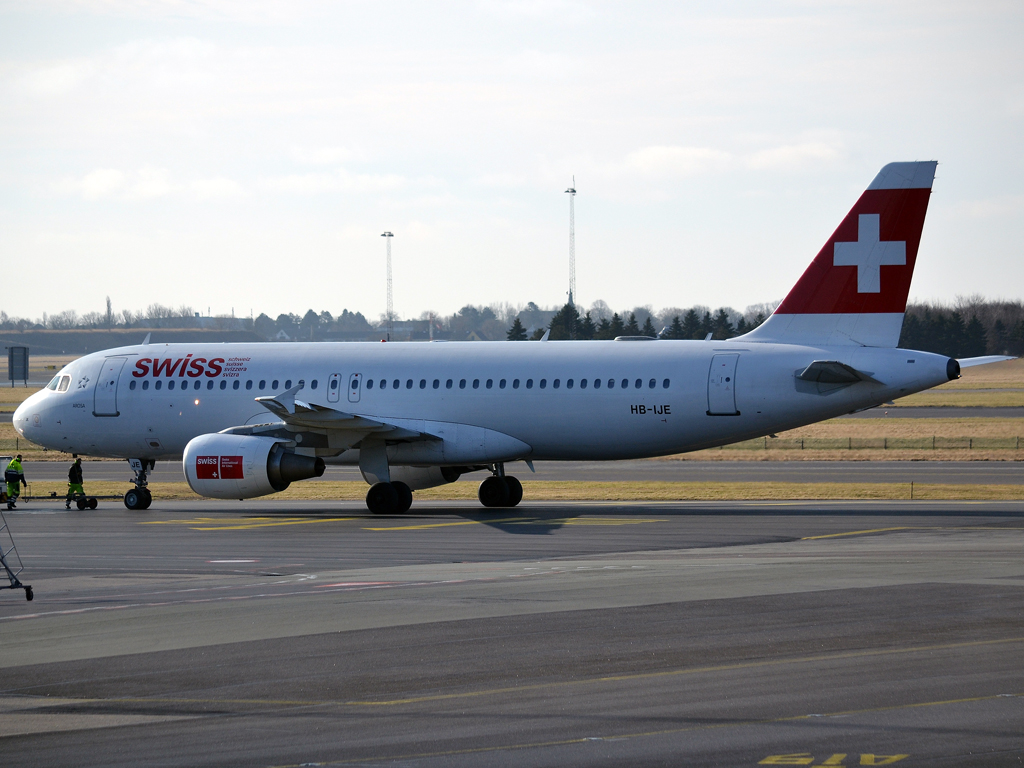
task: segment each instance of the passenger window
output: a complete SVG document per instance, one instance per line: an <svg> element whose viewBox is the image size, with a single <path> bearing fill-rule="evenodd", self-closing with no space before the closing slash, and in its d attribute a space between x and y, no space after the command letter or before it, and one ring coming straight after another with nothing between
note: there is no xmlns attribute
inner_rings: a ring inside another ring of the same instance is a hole
<svg viewBox="0 0 1024 768"><path fill-rule="evenodd" d="M460 389L465 389L466 387L466 383L467 383L465 379L460 379L459 386Z"/></svg>
<svg viewBox="0 0 1024 768"><path fill-rule="evenodd" d="M569 379L566 383L567 389L572 389L574 385L574 381L573 379ZM557 387L557 379L556 381L556 389Z"/></svg>
<svg viewBox="0 0 1024 768"><path fill-rule="evenodd" d="M452 379L448 379L447 381L446 379L446 389L452 389L453 385L453 381Z"/></svg>
<svg viewBox="0 0 1024 768"><path fill-rule="evenodd" d="M253 381L251 380L247 380L246 383L246 388L247 390L251 390L253 386Z"/></svg>
<svg viewBox="0 0 1024 768"><path fill-rule="evenodd" d="M406 389L411 389L413 386L413 380L409 378L406 382Z"/></svg>
<svg viewBox="0 0 1024 768"><path fill-rule="evenodd" d="M262 391L263 390L264 390L266 386L266 382L265 380L261 380L258 385L258 389Z"/></svg>
<svg viewBox="0 0 1024 768"><path fill-rule="evenodd" d="M201 383L198 379L194 383L194 390L199 390L201 387Z"/></svg>
<svg viewBox="0 0 1024 768"><path fill-rule="evenodd" d="M149 389L149 381L147 380L148 381L143 381L142 389L144 390L144 391Z"/></svg>
<svg viewBox="0 0 1024 768"><path fill-rule="evenodd" d="M480 383L479 379L474 379L472 385L473 389L478 389Z"/></svg>
<svg viewBox="0 0 1024 768"><path fill-rule="evenodd" d="M387 387L387 380L383 379L379 381L379 389L386 389Z"/></svg>
<svg viewBox="0 0 1024 768"><path fill-rule="evenodd" d="M311 381L311 389L315 391L318 387L318 380L315 379Z"/></svg>
<svg viewBox="0 0 1024 768"><path fill-rule="evenodd" d="M506 380L502 378L499 382L499 388L503 390L506 386Z"/></svg>
<svg viewBox="0 0 1024 768"><path fill-rule="evenodd" d="M214 383L212 379L207 381L207 388L208 390L212 390L214 386ZM148 388L144 384L144 389Z"/></svg>
<svg viewBox="0 0 1024 768"><path fill-rule="evenodd" d="M434 389L438 389L440 385L440 381L438 379L434 379L432 383L432 388Z"/></svg>
<svg viewBox="0 0 1024 768"><path fill-rule="evenodd" d="M553 379L552 385L554 389L558 389L560 386L560 381L559 379L555 379L554 381Z"/></svg>
<svg viewBox="0 0 1024 768"><path fill-rule="evenodd" d="M520 384L520 380L518 379L514 379L513 382L513 389L518 389Z"/></svg>
<svg viewBox="0 0 1024 768"><path fill-rule="evenodd" d="M372 389L374 385L374 381L371 379L367 379L366 384L366 389L370 390Z"/></svg>
<svg viewBox="0 0 1024 768"><path fill-rule="evenodd" d="M286 380L285 385L285 389L291 389L292 385L292 381L290 380ZM235 388L237 389L237 385Z"/></svg>
<svg viewBox="0 0 1024 768"><path fill-rule="evenodd" d="M656 386L656 380L652 377L649 381L649 388L653 390Z"/></svg>
<svg viewBox="0 0 1024 768"><path fill-rule="evenodd" d="M419 387L421 390L426 388L426 381L425 379L421 379L419 383Z"/></svg>
<svg viewBox="0 0 1024 768"><path fill-rule="evenodd" d="M642 386L642 380L640 379L636 379L634 385L636 389L640 389Z"/></svg>
<svg viewBox="0 0 1024 768"><path fill-rule="evenodd" d="M167 386L168 390L173 390L175 387L175 381L172 379L168 381L168 385Z"/></svg>
<svg viewBox="0 0 1024 768"><path fill-rule="evenodd" d="M238 390L240 386L240 381L236 379L236 380L233 381L232 386L233 390Z"/></svg>
<svg viewBox="0 0 1024 768"><path fill-rule="evenodd" d="M136 388L137 382L134 380L132 380L129 385L129 389L131 390L135 390Z"/></svg>
<svg viewBox="0 0 1024 768"><path fill-rule="evenodd" d="M486 385L485 385L487 389L491 389L493 386L493 380L489 378L486 382Z"/></svg>
<svg viewBox="0 0 1024 768"><path fill-rule="evenodd" d="M666 378L666 379L663 380L662 385L663 389L668 389L670 385L670 380Z"/></svg>
<svg viewBox="0 0 1024 768"><path fill-rule="evenodd" d="M305 387L305 381L300 379L297 384L300 390L304 389Z"/></svg>
<svg viewBox="0 0 1024 768"><path fill-rule="evenodd" d="M62 376L58 388L57 392L65 392L68 390L71 380L71 376Z"/></svg>
<svg viewBox="0 0 1024 768"><path fill-rule="evenodd" d="M609 389L613 389L615 385L615 380L613 379L609 379L607 385Z"/></svg>
<svg viewBox="0 0 1024 768"><path fill-rule="evenodd" d="M338 379L331 379L329 385L331 390L335 390L337 389L339 384Z"/></svg>
<svg viewBox="0 0 1024 768"><path fill-rule="evenodd" d="M628 388L629 384L629 383L628 379L623 379L621 382L621 388L626 389Z"/></svg>
<svg viewBox="0 0 1024 768"><path fill-rule="evenodd" d="M526 388L528 389L532 389L534 383L532 379L527 379L526 384Z"/></svg>
<svg viewBox="0 0 1024 768"><path fill-rule="evenodd" d="M580 383L580 387L581 389L585 389L587 388L588 380L584 379L582 379Z"/></svg>
<svg viewBox="0 0 1024 768"><path fill-rule="evenodd" d="M220 388L221 390L225 390L227 386L227 381L225 380L221 380L220 383Z"/></svg>
<svg viewBox="0 0 1024 768"><path fill-rule="evenodd" d="M393 380L392 384L392 388L395 389L399 389L400 387L400 380L395 379L397 380Z"/></svg>
<svg viewBox="0 0 1024 768"><path fill-rule="evenodd" d="M539 382L539 388L541 389L545 389L547 384L547 380L542 378ZM528 386L529 388L531 382L529 380L528 382Z"/></svg>
<svg viewBox="0 0 1024 768"><path fill-rule="evenodd" d="M595 378L594 383L594 388L598 390L601 386L601 380Z"/></svg>
<svg viewBox="0 0 1024 768"><path fill-rule="evenodd" d="M160 390L162 387L162 381L158 379L158 380L155 381L154 388L156 390ZM224 383L225 382L222 382L222 387Z"/></svg>
<svg viewBox="0 0 1024 768"><path fill-rule="evenodd" d="M273 390L277 390L279 387L279 380L273 380L271 387ZM223 389L224 387L225 386L220 387Z"/></svg>

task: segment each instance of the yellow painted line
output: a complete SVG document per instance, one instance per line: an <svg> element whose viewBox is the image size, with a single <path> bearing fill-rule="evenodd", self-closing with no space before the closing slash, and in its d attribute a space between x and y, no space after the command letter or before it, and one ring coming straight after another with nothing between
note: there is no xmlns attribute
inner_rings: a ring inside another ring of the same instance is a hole
<svg viewBox="0 0 1024 768"><path fill-rule="evenodd" d="M230 530L244 530L269 527L276 527L281 526L314 524L356 520L362 518L350 517L342 517L340 518L326 518L294 520L232 525L209 527L193 527L193 530L207 531Z"/></svg>
<svg viewBox="0 0 1024 768"><path fill-rule="evenodd" d="M824 535L804 537L800 538L801 541L841 537L893 531L910 530L912 527L892 527L890 528L884 528L853 531Z"/></svg>
<svg viewBox="0 0 1024 768"><path fill-rule="evenodd" d="M179 525L202 531L233 530L241 530L292 525L298 525L355 520L362 518L354 517L343 517L339 518L307 518L284 520L277 518L242 518L243 522L239 522L239 518L197 518L186 520L147 521L138 524L143 525Z"/></svg>
<svg viewBox="0 0 1024 768"><path fill-rule="evenodd" d="M442 523L403 526L383 527L365 527L364 530L379 531L389 531L420 530L460 526L515 522L521 521L523 518L509 518L505 519L476 520Z"/></svg>

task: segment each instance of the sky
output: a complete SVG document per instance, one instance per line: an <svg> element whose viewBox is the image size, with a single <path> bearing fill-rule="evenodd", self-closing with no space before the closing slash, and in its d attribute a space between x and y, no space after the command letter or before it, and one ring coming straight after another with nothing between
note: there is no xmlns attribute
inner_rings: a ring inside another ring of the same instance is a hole
<svg viewBox="0 0 1024 768"><path fill-rule="evenodd" d="M910 299L949 302L963 295L1024 299L1024 4L1017 2L590 2L571 0L485 0L442 3L290 0L4 0L0 5L0 310L16 316L102 311L109 295L115 312L158 303L220 314L357 310L374 319L386 310L384 230L393 231L394 308L401 318L491 303L562 305L568 288L569 202L564 190L575 180L577 304L605 301L613 308L705 305L743 307L782 298L883 164L892 161L940 161Z"/></svg>

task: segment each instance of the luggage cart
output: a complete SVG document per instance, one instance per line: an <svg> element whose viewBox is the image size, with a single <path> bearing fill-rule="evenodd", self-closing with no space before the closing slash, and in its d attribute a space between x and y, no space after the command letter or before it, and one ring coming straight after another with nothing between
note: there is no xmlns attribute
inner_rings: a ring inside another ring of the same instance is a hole
<svg viewBox="0 0 1024 768"><path fill-rule="evenodd" d="M18 577L24 569L20 556L17 551L8 523L2 509L0 509L0 520L2 524L0 528L0 562L9 580L9 586L0 585L0 589L21 589L25 591L26 600L31 601L34 596L31 585L23 584Z"/></svg>

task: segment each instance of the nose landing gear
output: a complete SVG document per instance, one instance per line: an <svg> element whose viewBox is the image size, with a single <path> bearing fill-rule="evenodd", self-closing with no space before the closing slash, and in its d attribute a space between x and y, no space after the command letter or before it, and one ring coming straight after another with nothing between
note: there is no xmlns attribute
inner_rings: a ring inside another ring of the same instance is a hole
<svg viewBox="0 0 1024 768"><path fill-rule="evenodd" d="M134 481L135 487L124 494L124 505L130 510L143 510L148 509L152 502L152 495L148 488L147 473L155 467L155 460L129 459L129 463L135 475Z"/></svg>

